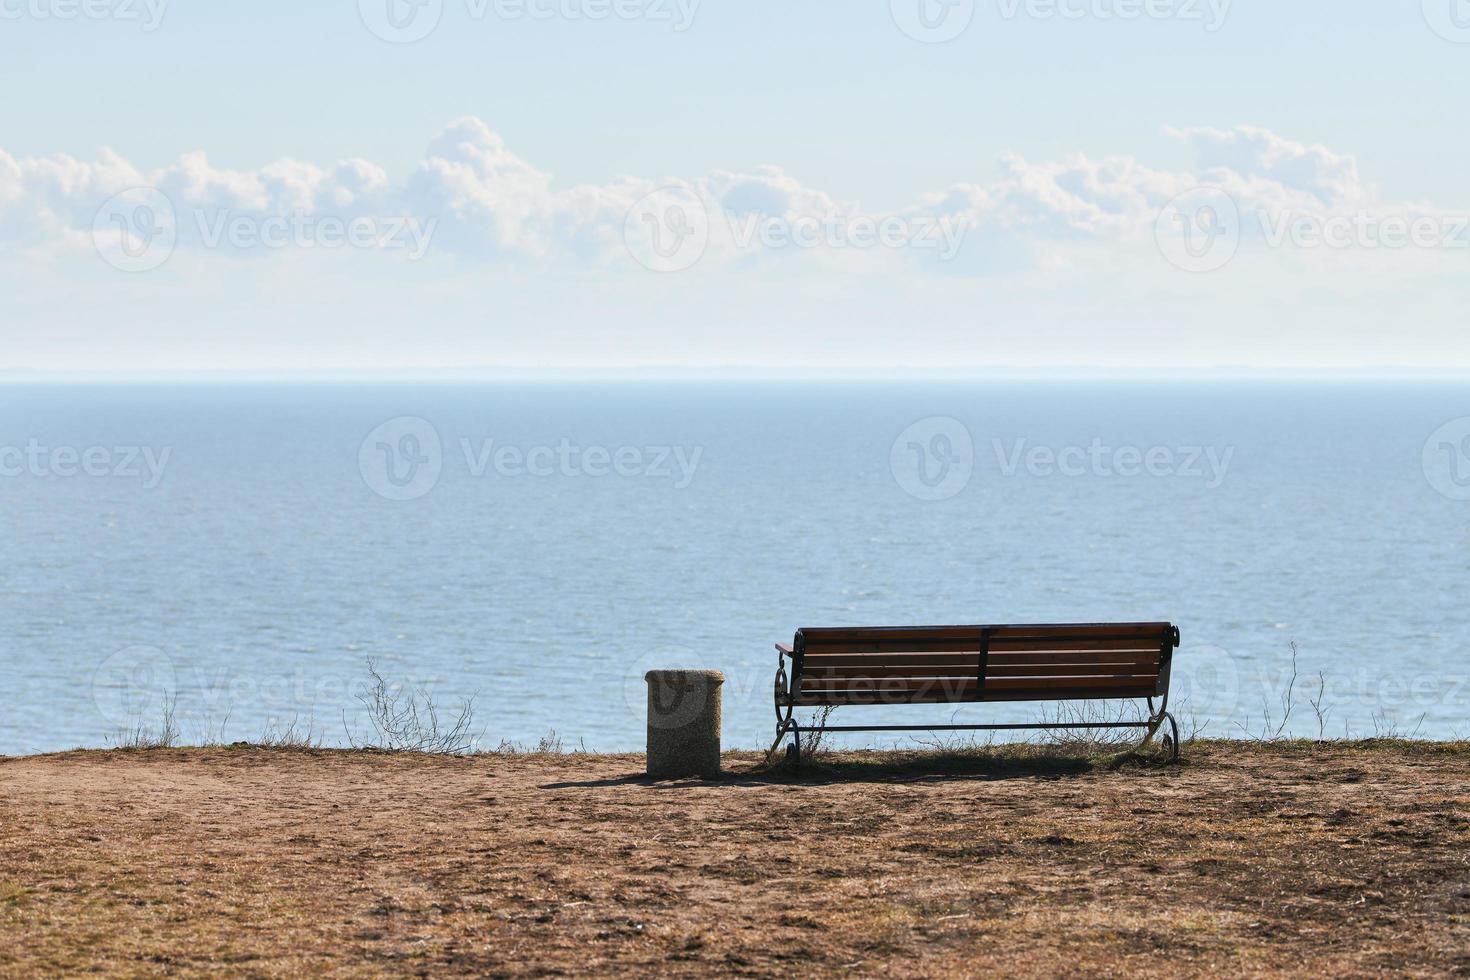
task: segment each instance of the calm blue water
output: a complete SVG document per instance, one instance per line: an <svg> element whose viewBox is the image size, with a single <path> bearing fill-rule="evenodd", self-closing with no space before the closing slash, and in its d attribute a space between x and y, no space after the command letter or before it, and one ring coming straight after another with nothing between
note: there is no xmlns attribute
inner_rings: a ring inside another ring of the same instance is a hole
<svg viewBox="0 0 1470 980"><path fill-rule="evenodd" d="M0 389L0 670L0 754L102 745L174 693L184 739L256 740L274 721L311 720L331 745L363 720L352 710L370 658L390 680L423 686L444 702L478 692L476 726L489 744L557 731L596 750L641 749L644 669L692 664L726 670L726 745L755 746L770 741L773 644L803 625L1171 619L1182 627L1174 700L1215 736L1260 728L1263 704L1278 704L1295 640L1303 700L1324 672L1328 735L1369 734L1391 724L1430 738L1470 732L1470 437L1470 422L1441 427L1470 415L1470 387L1450 384L773 384L12 387ZM948 721L948 709L851 709L846 720ZM964 707L958 719L1031 720L1033 706ZM1290 730L1316 735L1313 712L1301 703Z"/></svg>

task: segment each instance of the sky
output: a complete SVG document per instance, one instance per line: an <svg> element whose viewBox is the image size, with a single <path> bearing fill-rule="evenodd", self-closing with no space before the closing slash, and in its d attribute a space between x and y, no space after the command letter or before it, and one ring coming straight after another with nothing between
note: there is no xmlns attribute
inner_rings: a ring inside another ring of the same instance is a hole
<svg viewBox="0 0 1470 980"><path fill-rule="evenodd" d="M860 370L1086 366L1113 369L1470 369L1470 185L1464 180L1470 28L1468 0L1352 0L505 0L0 0L0 341L0 372L735 368Z"/></svg>

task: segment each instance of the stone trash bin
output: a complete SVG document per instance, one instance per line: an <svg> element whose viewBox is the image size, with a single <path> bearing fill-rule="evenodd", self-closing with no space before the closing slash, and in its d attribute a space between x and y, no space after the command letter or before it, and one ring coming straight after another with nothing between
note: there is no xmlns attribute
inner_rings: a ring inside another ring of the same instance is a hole
<svg viewBox="0 0 1470 980"><path fill-rule="evenodd" d="M651 670L644 675L648 686L647 732L647 772L650 777L663 779L696 776L711 778L720 774L721 728L722 672L709 670Z"/></svg>

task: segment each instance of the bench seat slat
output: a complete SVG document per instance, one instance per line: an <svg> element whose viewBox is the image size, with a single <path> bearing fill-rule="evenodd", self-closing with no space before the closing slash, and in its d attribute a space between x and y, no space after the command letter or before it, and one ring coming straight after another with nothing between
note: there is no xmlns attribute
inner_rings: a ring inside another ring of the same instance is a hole
<svg viewBox="0 0 1470 980"><path fill-rule="evenodd" d="M976 697L973 691L954 695L939 692L934 694L906 694L896 698L885 698L882 694L840 692L815 695L803 693L792 702L796 707L806 707L854 705L887 705L1071 700L1130 699L1151 697L1155 692L1151 684L1138 686L1101 689L1095 687L1003 690L987 690L982 697Z"/></svg>
<svg viewBox="0 0 1470 980"><path fill-rule="evenodd" d="M891 664L899 666L909 663L934 665L938 664L967 665L973 666L978 663L979 650L953 653L925 653L913 652L877 654L805 655L802 664L807 671L831 668L858 668Z"/></svg>
<svg viewBox="0 0 1470 980"><path fill-rule="evenodd" d="M976 689L974 678L941 678L925 679L902 677L904 678L810 679L803 679L801 689L803 695L825 692L874 692L891 693L920 692L928 690L946 690L959 691ZM1047 676L987 678L986 690L1044 689L1058 687L1110 687L1152 685L1157 674L1114 673L1103 675L1083 675L1079 674Z"/></svg>
<svg viewBox="0 0 1470 980"><path fill-rule="evenodd" d="M1033 676L1037 677L1060 676L1112 676L1123 674L1156 678L1160 670L1157 661L1141 663L1069 664L1053 664L1020 666L989 664L986 671L986 678L993 679Z"/></svg>
<svg viewBox="0 0 1470 980"><path fill-rule="evenodd" d="M976 677L978 662L972 660L967 663L943 664L920 663L910 664L879 664L860 666L805 668L801 675L803 684L820 679L844 680L848 679L881 678ZM1108 675L1120 673L1158 675L1159 665L1157 658L1150 659L1139 658L1130 660L1029 664L989 663L985 674L989 677L1094 675Z"/></svg>
<svg viewBox="0 0 1470 980"><path fill-rule="evenodd" d="M1074 651L1141 649L1159 650L1162 642L1162 636L1150 636L1139 638L1131 637L1112 639L1058 637L1017 639L992 639L990 646L991 652L1024 652L1053 650Z"/></svg>
<svg viewBox="0 0 1470 980"><path fill-rule="evenodd" d="M927 654L821 657L810 656L803 659L804 672L849 671L859 674L865 670L886 668L907 669L925 669L937 666L968 667L973 670L979 662L979 651L965 654ZM1134 651L1027 654L989 654L988 663L998 666L1021 666L1059 664L1158 664L1160 652L1154 651Z"/></svg>
<svg viewBox="0 0 1470 980"><path fill-rule="evenodd" d="M1051 662L1063 659L1101 660L1136 657L1150 657L1157 659L1160 654L1160 647L1156 645L1151 647L1131 647L1106 650L1086 649L1071 649L1051 647L1041 649L1021 651L1017 650L993 650L988 654L992 659L1019 662Z"/></svg>
<svg viewBox="0 0 1470 980"><path fill-rule="evenodd" d="M1005 625L983 627L991 630L995 637L1000 638L1045 635L1089 636L1118 635L1161 635L1172 630L1172 624L1161 622L1144 623L1053 624Z"/></svg>
<svg viewBox="0 0 1470 980"><path fill-rule="evenodd" d="M972 657L963 663L941 664L928 663L902 664L872 664L861 666L829 667L819 667L805 666L801 675L803 682L819 679L880 678L903 677L976 677L978 664L976 658Z"/></svg>
<svg viewBox="0 0 1470 980"><path fill-rule="evenodd" d="M862 655L940 653L966 653L979 651L979 637L977 633L964 638L927 639L917 638L881 642L867 641L848 641L832 642L808 640L802 645L806 656L832 655Z"/></svg>

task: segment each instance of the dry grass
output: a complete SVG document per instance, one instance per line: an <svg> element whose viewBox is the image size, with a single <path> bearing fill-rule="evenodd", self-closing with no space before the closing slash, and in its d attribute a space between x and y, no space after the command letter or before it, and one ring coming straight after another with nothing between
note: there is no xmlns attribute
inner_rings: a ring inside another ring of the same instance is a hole
<svg viewBox="0 0 1470 980"><path fill-rule="evenodd" d="M656 783L640 778L641 756L483 755L458 758L347 752L228 749L80 753L0 762L0 974L20 976L59 972L304 974L837 974L850 970L899 976L1016 974L1448 974L1470 970L1470 746L1381 741L1361 743L1196 743L1182 765L1099 766L1052 748L957 749L946 753L832 753L811 767L762 769L758 755L728 755L724 780Z"/></svg>

